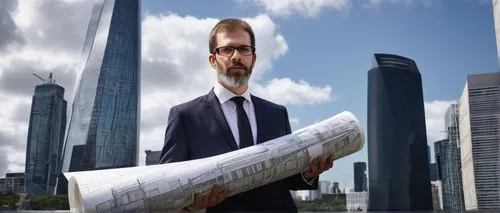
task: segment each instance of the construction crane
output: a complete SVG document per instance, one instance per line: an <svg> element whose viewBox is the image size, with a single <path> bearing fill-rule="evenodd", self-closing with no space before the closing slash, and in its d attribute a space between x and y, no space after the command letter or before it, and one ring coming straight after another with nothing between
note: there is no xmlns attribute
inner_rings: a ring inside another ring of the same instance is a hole
<svg viewBox="0 0 500 213"><path fill-rule="evenodd" d="M39 78L42 82L51 84L54 83L55 83L55 79L52 78L52 73L53 72L49 73L49 77L48 80L45 79L38 75L34 73L32 73L35 77Z"/></svg>

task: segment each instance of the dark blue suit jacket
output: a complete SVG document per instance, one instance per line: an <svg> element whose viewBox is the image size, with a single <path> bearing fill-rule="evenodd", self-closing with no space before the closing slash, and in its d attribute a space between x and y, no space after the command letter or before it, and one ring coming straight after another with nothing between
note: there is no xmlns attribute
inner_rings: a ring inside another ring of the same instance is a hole
<svg viewBox="0 0 500 213"><path fill-rule="evenodd" d="M161 156L160 163L166 163L183 161L213 156L237 150L238 148L228 124L222 111L219 102L212 89L208 94L182 104L175 106L170 109L164 144ZM207 209L207 212L224 211L258 211L262 210L269 211L277 211L296 212L297 210L289 190L304 190L317 189L318 183L316 179L313 185L307 184L299 174L283 180L260 187L228 198L220 204L212 208ZM254 105L257 127L257 144L291 133L290 125L287 111L285 107L265 100L252 95L252 101Z"/></svg>

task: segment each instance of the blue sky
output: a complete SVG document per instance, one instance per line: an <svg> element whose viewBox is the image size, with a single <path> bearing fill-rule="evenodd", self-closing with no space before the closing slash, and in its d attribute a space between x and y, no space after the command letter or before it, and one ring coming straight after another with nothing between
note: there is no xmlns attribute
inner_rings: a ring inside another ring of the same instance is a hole
<svg viewBox="0 0 500 213"><path fill-rule="evenodd" d="M439 100L450 101L457 100L462 92L467 74L497 71L496 46L491 2L466 0L448 1L433 1L429 4L419 1L372 4L356 1L347 8L322 8L315 18L294 12L286 17L274 14L252 1L144 1L142 9L148 13L174 13L180 16L193 16L199 18L251 17L261 14L268 14L277 26L276 31L284 36L288 45L287 53L273 62L273 68L263 76L262 82L274 78L288 77L297 81L303 79L311 84L319 86L332 86L331 95L336 99L314 105L287 105L290 116L300 119L297 127L302 127L345 110L353 112L359 119L362 125L366 128L367 110L367 72L370 68L373 53L390 53L409 57L415 60L422 74L424 99L428 102ZM352 186L353 161L367 161L367 145L362 151L346 158L336 161L332 170L321 176L321 180L340 181L341 186Z"/></svg>
<svg viewBox="0 0 500 213"><path fill-rule="evenodd" d="M429 144L444 137L444 113L449 104L458 99L463 89L467 74L498 71L495 37L491 0L291 0L287 1L265 0L218 0L204 1L182 0L144 0L142 7L142 56L140 165L144 165L145 150L161 150L169 107L207 93L216 79L207 61L207 33L219 19L230 17L246 18L257 33L257 62L251 87L256 94L287 106L294 130L306 126L346 110L355 114L365 130L367 113L367 75L374 53L398 54L415 60L422 74ZM58 83L66 89L65 98L71 107L82 45L90 16L92 1L82 0L24 1L6 1L0 8L0 17L8 17L0 26L0 54L0 154L0 178L7 172L20 172L24 170L26 143L31 102L34 86L41 83L31 73L47 76L52 71ZM367 161L367 145L362 151L335 162L334 167L319 178L339 182L341 187L353 187L353 162Z"/></svg>

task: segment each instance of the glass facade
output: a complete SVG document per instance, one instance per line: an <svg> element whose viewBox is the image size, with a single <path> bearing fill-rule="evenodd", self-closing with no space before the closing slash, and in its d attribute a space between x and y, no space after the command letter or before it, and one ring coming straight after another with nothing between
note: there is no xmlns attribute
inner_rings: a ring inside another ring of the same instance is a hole
<svg viewBox="0 0 500 213"><path fill-rule="evenodd" d="M447 211L456 212L464 211L462 186L460 152L459 147L458 118L458 104L452 104L448 109L445 115L445 129L447 133L447 139L435 142L436 148L440 150L440 154L436 156L436 160L440 162L439 172L442 185L442 189L443 209Z"/></svg>
<svg viewBox="0 0 500 213"><path fill-rule="evenodd" d="M427 145L424 105L421 76L414 61L401 56L385 54L374 54L373 67L368 73L368 131L369 203L368 210L373 211L395 211L402 210L429 211L433 209L429 171L429 159Z"/></svg>
<svg viewBox="0 0 500 213"><path fill-rule="evenodd" d="M354 191L357 192L366 192L367 190L367 186L366 167L366 163L364 162L355 162L354 165Z"/></svg>
<svg viewBox="0 0 500 213"><path fill-rule="evenodd" d="M32 101L28 131L26 155L25 168L25 181L26 193L30 195L53 194L55 189L57 177L59 172L59 160L61 156L64 142L64 135L66 127L66 121L67 103L64 99L64 88L58 85L51 83L45 83L35 87L35 92L33 96Z"/></svg>
<svg viewBox="0 0 500 213"><path fill-rule="evenodd" d="M65 145L64 156L62 160L62 172L138 166L138 157L140 98L140 71L141 53L140 0L108 0L104 1L100 0L94 5L88 27L86 37L82 51L82 57L80 67L81 74L75 92Z"/></svg>
<svg viewBox="0 0 500 213"><path fill-rule="evenodd" d="M459 128L460 152L462 171L462 179L465 210L472 210L500 209L500 72L488 73L469 75L459 102Z"/></svg>

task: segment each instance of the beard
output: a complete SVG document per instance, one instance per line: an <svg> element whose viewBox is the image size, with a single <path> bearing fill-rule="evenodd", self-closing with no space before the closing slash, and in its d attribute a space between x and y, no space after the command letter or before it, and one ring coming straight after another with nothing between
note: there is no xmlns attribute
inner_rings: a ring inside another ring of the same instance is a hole
<svg viewBox="0 0 500 213"><path fill-rule="evenodd" d="M232 66L226 69L225 70L217 60L217 68L216 66L217 74L217 78L226 85L233 88L238 88L244 85L248 84L249 79L252 72L253 67L253 63L249 68L240 62L236 62L232 64ZM238 71L239 72L231 72L230 69L235 67L240 68L244 70L244 72L242 73Z"/></svg>

